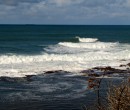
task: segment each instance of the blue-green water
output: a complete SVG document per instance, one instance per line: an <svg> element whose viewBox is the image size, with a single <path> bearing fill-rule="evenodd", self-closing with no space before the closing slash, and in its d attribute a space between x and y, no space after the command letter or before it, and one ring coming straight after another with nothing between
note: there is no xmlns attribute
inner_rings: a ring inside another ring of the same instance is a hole
<svg viewBox="0 0 130 110"><path fill-rule="evenodd" d="M101 26L97 26L91 25L87 26L83 25L0 25L0 76L3 78L0 78L0 110L50 110L64 110L81 109L81 105L87 105L92 104L95 99L95 95L91 91L87 90L87 86L86 77L81 75L80 71L88 69L93 67L100 66L110 66L115 67L121 64L127 64L130 60L130 26L106 26L108 25ZM64 70L58 74L54 74L44 75L44 71L50 71L53 70ZM37 76L31 77L31 81L27 81L24 79L11 78L14 77L24 77L27 75L35 75ZM61 73L64 71L70 71L66 73ZM102 91L105 91L104 87Z"/></svg>
<svg viewBox="0 0 130 110"><path fill-rule="evenodd" d="M130 26L123 26L119 25L115 26L105 25L99 26L101 25L0 25L0 67L2 72L0 76L24 76L23 73L30 73L32 74L40 71L47 70L64 70L71 71L69 70L75 71L93 67L98 66L115 66L120 64L120 60L130 60ZM10 75L5 73L11 71L13 72ZM21 72L16 75L14 72ZM73 66L72 64L73 61Z"/></svg>
<svg viewBox="0 0 130 110"><path fill-rule="evenodd" d="M97 26L93 25L88 26L82 25L0 25L0 53L7 53L26 54L30 54L35 53L37 54L43 51L41 46L39 45L44 45L55 44L61 42L79 42L77 41L79 40L74 37L77 36L88 38L97 38L101 41L106 42L113 42L130 43L130 26Z"/></svg>

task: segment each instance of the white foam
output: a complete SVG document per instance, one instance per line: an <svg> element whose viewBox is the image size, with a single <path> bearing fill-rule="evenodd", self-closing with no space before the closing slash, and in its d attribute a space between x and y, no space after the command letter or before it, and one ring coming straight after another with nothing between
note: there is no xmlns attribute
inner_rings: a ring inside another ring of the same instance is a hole
<svg viewBox="0 0 130 110"><path fill-rule="evenodd" d="M64 42L60 42L59 45L60 45L73 48L80 48L93 49L101 49L110 48L118 45L118 43L106 43L102 42L88 43L76 43Z"/></svg>
<svg viewBox="0 0 130 110"><path fill-rule="evenodd" d="M69 61L71 62L76 61L81 62L88 61L103 60L117 60L126 59L130 59L130 51L122 51L113 53L109 52L97 51L93 52L94 51L90 52L83 53L71 54L46 54L48 53L40 55L29 56L15 55L11 56L5 55L0 56L0 64L13 64L24 63L29 64L33 62L37 62L52 61Z"/></svg>
<svg viewBox="0 0 130 110"><path fill-rule="evenodd" d="M80 42L95 42L99 40L96 38L81 38L78 36L75 37L78 38Z"/></svg>
<svg viewBox="0 0 130 110"><path fill-rule="evenodd" d="M0 76L1 76L22 77L26 75L39 74L44 72L42 71L58 70L62 70L74 72L79 73L76 71L78 71L86 69L98 66L118 66L123 63L126 64L130 59L130 46L129 44L125 44L106 42L96 42L82 43L84 42L76 43L62 42L58 44L45 49L47 52L49 51L50 53L47 53L43 52L42 54L36 55L16 55L12 54L8 55L1 55L0 58ZM123 61L124 62L120 61L123 60ZM128 60L126 61L124 61L124 60Z"/></svg>

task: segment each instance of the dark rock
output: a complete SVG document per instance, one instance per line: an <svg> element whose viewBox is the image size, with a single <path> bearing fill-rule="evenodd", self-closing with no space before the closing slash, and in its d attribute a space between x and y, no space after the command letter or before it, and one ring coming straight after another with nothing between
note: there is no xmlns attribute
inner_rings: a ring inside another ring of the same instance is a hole
<svg viewBox="0 0 130 110"><path fill-rule="evenodd" d="M92 68L103 72L105 73L103 74L107 74L120 73L126 73L130 72L126 69L127 70L116 69L109 66L107 67L98 67Z"/></svg>
<svg viewBox="0 0 130 110"><path fill-rule="evenodd" d="M118 67L126 67L126 65L121 65Z"/></svg>
<svg viewBox="0 0 130 110"><path fill-rule="evenodd" d="M27 76L23 78L30 82L30 81L34 81L33 80L32 78L37 75L25 75Z"/></svg>
<svg viewBox="0 0 130 110"><path fill-rule="evenodd" d="M79 73L93 73L95 71L90 69L88 70L83 70Z"/></svg>
<svg viewBox="0 0 130 110"><path fill-rule="evenodd" d="M108 71L114 71L115 69L116 68L111 68L109 65L108 67L100 68L100 70L105 72Z"/></svg>
<svg viewBox="0 0 130 110"><path fill-rule="evenodd" d="M55 73L55 71L46 71L45 74Z"/></svg>
<svg viewBox="0 0 130 110"><path fill-rule="evenodd" d="M43 74L47 74L58 73L69 73L71 72L60 70L56 70L52 71L47 71Z"/></svg>
<svg viewBox="0 0 130 110"><path fill-rule="evenodd" d="M91 69L96 69L98 70L103 67L95 67Z"/></svg>
<svg viewBox="0 0 130 110"><path fill-rule="evenodd" d="M92 74L88 74L88 76L95 77L99 77L101 75L94 73Z"/></svg>
<svg viewBox="0 0 130 110"><path fill-rule="evenodd" d="M130 63L129 63L126 65L130 67Z"/></svg>

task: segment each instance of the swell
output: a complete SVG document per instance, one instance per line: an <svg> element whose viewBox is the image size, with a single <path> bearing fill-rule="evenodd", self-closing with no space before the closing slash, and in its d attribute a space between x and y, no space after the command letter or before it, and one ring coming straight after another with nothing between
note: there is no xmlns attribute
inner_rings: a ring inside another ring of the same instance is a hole
<svg viewBox="0 0 130 110"><path fill-rule="evenodd" d="M89 43L74 43L64 42L60 42L59 45L60 45L73 48L80 48L93 49L101 49L110 48L118 45L118 43L105 43L101 42Z"/></svg>
<svg viewBox="0 0 130 110"><path fill-rule="evenodd" d="M98 41L98 38L81 38L78 36L74 37L77 38L79 38L77 39L81 42L94 42Z"/></svg>
<svg viewBox="0 0 130 110"><path fill-rule="evenodd" d="M11 76L9 75L17 76L21 76L29 74L38 74L39 71L50 70L62 70L71 71L80 70L93 67L100 66L115 66L120 64L121 62L121 60L125 60L124 62L125 64L125 61L130 59L130 45L128 44L122 44L117 42L111 43L113 42L101 42L96 40L98 39L88 38L78 38L83 40L85 41L77 43L67 42L61 42L55 45L50 45L47 47L42 48L44 49L42 53L35 55L17 55L12 53L12 54L5 55L5 54L0 55L0 67L1 71L0 76Z"/></svg>
<svg viewBox="0 0 130 110"><path fill-rule="evenodd" d="M115 52L115 53L99 51L92 52L88 52L73 54L49 54L45 53L41 55L36 55L32 56L28 55L25 56L21 55L1 55L0 58L0 64L4 64L19 63L24 63L37 62L52 61L69 61L73 62L78 61L80 62L85 61L90 61L105 60L117 60L126 59L130 59L130 49L129 51L127 50L123 50L125 51Z"/></svg>

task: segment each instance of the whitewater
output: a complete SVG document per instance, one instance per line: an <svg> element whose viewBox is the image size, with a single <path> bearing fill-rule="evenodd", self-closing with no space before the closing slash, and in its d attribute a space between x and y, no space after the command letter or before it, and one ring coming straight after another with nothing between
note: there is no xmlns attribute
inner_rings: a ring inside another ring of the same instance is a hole
<svg viewBox="0 0 130 110"><path fill-rule="evenodd" d="M59 42L58 44L54 45L48 45L47 47L43 48L43 52L37 55L22 55L12 54L0 55L0 67L1 73L0 71L0 76L19 77L23 77L26 75L35 75L43 73L46 71L57 70L62 70L67 71L74 72L78 74L79 72L80 71L88 69L99 66L109 66L116 67L120 65L121 64L127 64L130 60L130 44L126 43L112 42L102 42L97 38L81 38L77 36L74 38L79 40L80 41L76 43L70 42Z"/></svg>

